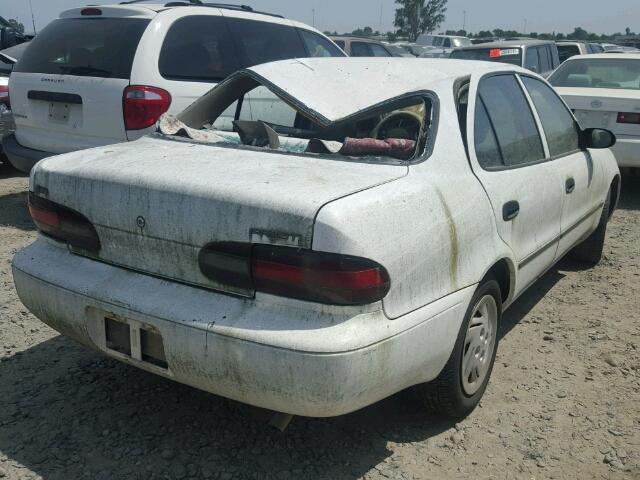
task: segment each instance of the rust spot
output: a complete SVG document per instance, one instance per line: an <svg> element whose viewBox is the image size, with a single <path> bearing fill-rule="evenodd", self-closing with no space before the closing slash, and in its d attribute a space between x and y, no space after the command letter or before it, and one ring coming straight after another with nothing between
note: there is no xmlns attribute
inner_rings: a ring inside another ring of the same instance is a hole
<svg viewBox="0 0 640 480"><path fill-rule="evenodd" d="M442 193L437 187L435 189L441 203L447 220L450 244L450 254L449 263L450 277L454 288L457 288L457 275L459 256L459 249L456 226L450 209L444 198Z"/></svg>

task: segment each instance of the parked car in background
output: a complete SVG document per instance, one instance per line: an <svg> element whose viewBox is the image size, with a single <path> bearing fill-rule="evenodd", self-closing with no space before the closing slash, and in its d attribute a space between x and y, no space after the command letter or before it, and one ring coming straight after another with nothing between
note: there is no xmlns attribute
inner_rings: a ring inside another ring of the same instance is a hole
<svg viewBox="0 0 640 480"><path fill-rule="evenodd" d="M640 54L618 54L609 53L605 54L572 57L550 76L549 80L574 112L582 128L605 128L615 133L617 140L613 150L620 167L640 168Z"/></svg>
<svg viewBox="0 0 640 480"><path fill-rule="evenodd" d="M425 404L452 418L463 418L477 406L488 384L498 344L501 314L539 277L567 253L592 265L601 259L608 220L617 203L621 177L609 147L616 138L605 130L580 130L571 112L547 83L537 75L512 65L400 58L317 58L266 63L235 73L176 117L164 115L155 134L132 142L57 156L38 163L31 174L29 210L41 234L35 243L16 255L13 262L14 283L20 299L37 317L61 333L111 357L151 372L219 395L280 412L317 417L341 415L356 410L414 385ZM211 128L217 117L254 90L267 87L292 109L291 122L283 124L279 112L266 112L260 121L236 121L232 129Z"/></svg>
<svg viewBox="0 0 640 480"><path fill-rule="evenodd" d="M33 38L33 35L29 35L16 29L15 26L2 17L0 17L0 50L2 50L27 42Z"/></svg>
<svg viewBox="0 0 640 480"><path fill-rule="evenodd" d="M29 44L30 43L26 42L4 50L0 51L0 140L11 133L15 130L15 125L11 109L9 86L9 80L13 67ZM3 154L0 158L0 166L8 166L8 162ZM2 149L0 144L0 153L3 153Z"/></svg>
<svg viewBox="0 0 640 480"><path fill-rule="evenodd" d="M557 41L556 43L558 50L560 61L561 63L574 56L598 53L604 52L603 47L598 44L579 41Z"/></svg>
<svg viewBox="0 0 640 480"><path fill-rule="evenodd" d="M136 139L152 131L159 116L166 111L177 113L238 68L280 59L320 56L344 56L343 52L325 36L308 26L274 15L254 11L248 7L192 5L177 2L164 5L130 4L82 7L66 11L39 33L15 67L10 82L12 104L16 126L15 134L4 138L3 147L11 163L27 173L38 160L56 154ZM281 101L272 95L263 96L256 91L253 96L243 100L253 108L244 110L249 119L257 119L267 110L286 111ZM230 111L220 120L231 122L235 111Z"/></svg>
<svg viewBox="0 0 640 480"><path fill-rule="evenodd" d="M460 36L441 35L421 34L416 41L417 44L429 48L429 50L420 55L423 58L447 58L453 50L457 48L464 47L472 45L469 38Z"/></svg>
<svg viewBox="0 0 640 480"><path fill-rule="evenodd" d="M553 41L525 40L523 41L506 41L483 44L457 49L452 52L450 58L499 62L520 66L546 77L560 64L557 46Z"/></svg>
<svg viewBox="0 0 640 480"><path fill-rule="evenodd" d="M389 46L378 41L361 37L335 36L331 36L330 39L344 51L348 56L355 57L390 57L395 56L388 47Z"/></svg>

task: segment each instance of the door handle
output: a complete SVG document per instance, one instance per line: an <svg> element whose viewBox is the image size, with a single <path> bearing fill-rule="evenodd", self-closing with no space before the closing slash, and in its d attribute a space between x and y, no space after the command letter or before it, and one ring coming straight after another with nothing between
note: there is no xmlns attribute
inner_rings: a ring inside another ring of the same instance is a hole
<svg viewBox="0 0 640 480"><path fill-rule="evenodd" d="M514 219L518 216L520 209L519 203L516 201L509 201L503 205L503 220L506 222L510 221Z"/></svg>
<svg viewBox="0 0 640 480"><path fill-rule="evenodd" d="M576 184L574 179L572 178L570 178L566 180L565 188L567 194L571 194L575 190Z"/></svg>

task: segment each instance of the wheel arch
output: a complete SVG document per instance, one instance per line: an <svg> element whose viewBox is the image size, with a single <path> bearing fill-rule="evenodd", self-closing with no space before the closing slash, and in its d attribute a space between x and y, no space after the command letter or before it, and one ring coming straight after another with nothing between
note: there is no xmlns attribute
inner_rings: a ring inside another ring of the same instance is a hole
<svg viewBox="0 0 640 480"><path fill-rule="evenodd" d="M611 202L609 208L609 217L611 217L617 208L621 192L621 179L620 174L616 174L613 179L610 186L611 194Z"/></svg>
<svg viewBox="0 0 640 480"><path fill-rule="evenodd" d="M481 280L481 283L490 278L495 279L498 283L501 293L503 305L507 304L513 296L513 294L515 287L515 266L510 258L504 257L494 262L492 266L488 268Z"/></svg>

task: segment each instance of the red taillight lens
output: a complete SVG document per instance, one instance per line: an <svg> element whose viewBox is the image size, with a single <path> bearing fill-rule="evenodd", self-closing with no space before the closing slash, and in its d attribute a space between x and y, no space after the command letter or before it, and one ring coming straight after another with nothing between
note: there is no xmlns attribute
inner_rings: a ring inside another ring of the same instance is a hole
<svg viewBox="0 0 640 480"><path fill-rule="evenodd" d="M96 231L92 224L83 216L77 212L50 201L29 193L29 210L32 218L38 229L43 233L54 238L67 242L70 246L97 254L101 247L100 241Z"/></svg>
<svg viewBox="0 0 640 480"><path fill-rule="evenodd" d="M337 305L360 305L373 303L382 299L389 292L390 280L386 269L374 261L359 257L287 247L267 245L253 245L238 243L220 243L209 245L202 250L199 260L201 270L205 276L222 284L246 291L255 291L313 302Z"/></svg>
<svg viewBox="0 0 640 480"><path fill-rule="evenodd" d="M502 54L500 49L491 49L489 52L489 57L492 58L497 58L501 57Z"/></svg>
<svg viewBox="0 0 640 480"><path fill-rule="evenodd" d="M640 113L632 112L619 112L617 118L617 123L626 124L640 124Z"/></svg>
<svg viewBox="0 0 640 480"><path fill-rule="evenodd" d="M6 85L0 85L0 104L3 104L9 108L10 106L9 87Z"/></svg>
<svg viewBox="0 0 640 480"><path fill-rule="evenodd" d="M102 10L98 8L85 8L81 10L81 15L86 16L98 16L102 15Z"/></svg>
<svg viewBox="0 0 640 480"><path fill-rule="evenodd" d="M137 130L147 128L153 126L162 114L166 112L169 108L171 103L171 96L166 90L154 87L146 86L130 86L125 89L123 96L123 110L125 126L126 130Z"/></svg>

